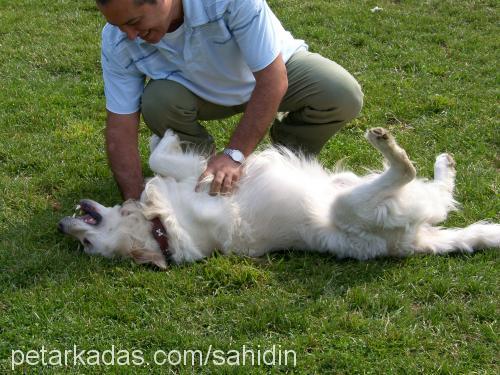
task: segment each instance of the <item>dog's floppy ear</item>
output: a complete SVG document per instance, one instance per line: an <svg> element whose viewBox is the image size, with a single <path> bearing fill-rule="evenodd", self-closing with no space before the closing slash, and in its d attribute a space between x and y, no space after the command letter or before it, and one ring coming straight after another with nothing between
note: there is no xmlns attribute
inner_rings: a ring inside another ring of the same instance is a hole
<svg viewBox="0 0 500 375"><path fill-rule="evenodd" d="M167 270L167 265L164 256L160 253L149 250L141 249L135 249L130 252L131 257L133 258L136 263L141 264L152 264L163 270Z"/></svg>

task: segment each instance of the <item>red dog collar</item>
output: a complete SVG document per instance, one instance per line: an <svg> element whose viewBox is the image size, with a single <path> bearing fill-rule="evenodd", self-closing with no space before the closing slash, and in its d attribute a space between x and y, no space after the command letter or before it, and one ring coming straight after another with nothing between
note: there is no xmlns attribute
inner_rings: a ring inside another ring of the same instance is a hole
<svg viewBox="0 0 500 375"><path fill-rule="evenodd" d="M158 217L156 217L150 220L152 224L152 234L159 246L165 258L168 262L172 254L169 250L167 232L165 228Z"/></svg>

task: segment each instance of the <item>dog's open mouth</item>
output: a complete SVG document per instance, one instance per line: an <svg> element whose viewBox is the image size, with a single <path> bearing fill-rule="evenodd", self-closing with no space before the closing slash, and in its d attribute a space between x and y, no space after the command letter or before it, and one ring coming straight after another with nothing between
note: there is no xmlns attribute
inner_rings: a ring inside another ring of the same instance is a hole
<svg viewBox="0 0 500 375"><path fill-rule="evenodd" d="M98 225L102 220L102 216L97 212L96 208L86 201L82 201L76 206L76 210L82 215L78 217L76 212L75 213L74 217L90 225Z"/></svg>

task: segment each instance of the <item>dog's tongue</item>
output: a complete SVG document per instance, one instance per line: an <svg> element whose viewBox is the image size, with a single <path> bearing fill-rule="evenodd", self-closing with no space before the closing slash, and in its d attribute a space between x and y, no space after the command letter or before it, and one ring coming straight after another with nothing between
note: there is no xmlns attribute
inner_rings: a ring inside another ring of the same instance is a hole
<svg viewBox="0 0 500 375"><path fill-rule="evenodd" d="M87 224L94 225L95 225L99 224L102 219L102 216L96 211L94 207L87 203L82 201L81 203L76 206L75 210L76 210L73 216L74 219L76 217L80 220L81 220ZM77 212L78 211L80 211L82 215L77 217Z"/></svg>
<svg viewBox="0 0 500 375"><path fill-rule="evenodd" d="M84 221L85 223L95 225L97 223L96 219L91 216L92 215L87 214L85 215L80 217L80 219Z"/></svg>

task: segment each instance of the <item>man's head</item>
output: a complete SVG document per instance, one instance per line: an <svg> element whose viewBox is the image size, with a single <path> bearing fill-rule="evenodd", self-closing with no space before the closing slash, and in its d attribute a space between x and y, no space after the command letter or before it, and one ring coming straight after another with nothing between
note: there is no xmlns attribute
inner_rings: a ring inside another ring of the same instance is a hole
<svg viewBox="0 0 500 375"><path fill-rule="evenodd" d="M129 39L133 40L139 37L149 43L157 43L165 34L174 23L178 22L183 17L182 8L182 0L96 0L99 9L109 23L118 27L125 33Z"/></svg>

